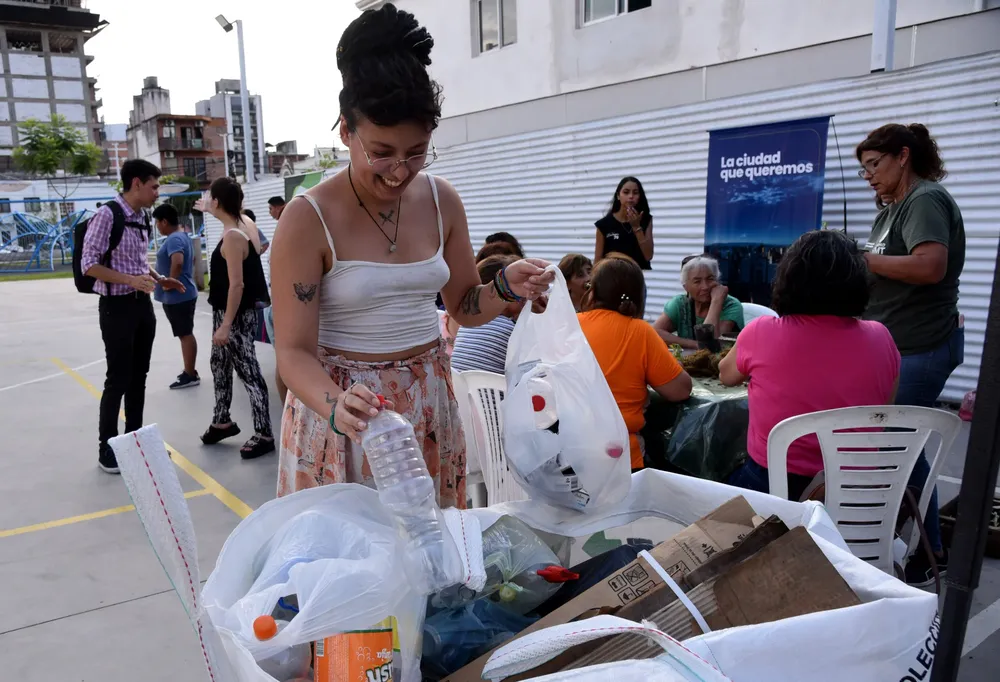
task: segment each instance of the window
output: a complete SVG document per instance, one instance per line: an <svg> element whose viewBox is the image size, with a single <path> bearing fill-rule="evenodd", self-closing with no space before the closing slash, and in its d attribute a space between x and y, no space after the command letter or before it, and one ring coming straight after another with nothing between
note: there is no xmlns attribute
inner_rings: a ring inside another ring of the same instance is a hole
<svg viewBox="0 0 1000 682"><path fill-rule="evenodd" d="M168 159L174 159L175 157L175 152L173 151L169 151L169 150L163 152L163 158Z"/></svg>
<svg viewBox="0 0 1000 682"><path fill-rule="evenodd" d="M621 14L632 12L650 7L652 0L583 0L583 25L614 17Z"/></svg>
<svg viewBox="0 0 1000 682"><path fill-rule="evenodd" d="M9 49L14 50L30 52L42 52L42 39L41 32L37 31L21 30L7 30L7 38Z"/></svg>
<svg viewBox="0 0 1000 682"><path fill-rule="evenodd" d="M165 120L162 125L162 139L174 139L176 136L176 131L175 122L171 120Z"/></svg>
<svg viewBox="0 0 1000 682"><path fill-rule="evenodd" d="M48 36L49 44L49 49L51 53L74 54L78 52L78 44L77 37L72 34L66 34L50 32Z"/></svg>
<svg viewBox="0 0 1000 682"><path fill-rule="evenodd" d="M206 164L206 160L202 158L197 159L187 158L184 161L184 172L185 176L201 181L207 180Z"/></svg>
<svg viewBox="0 0 1000 682"><path fill-rule="evenodd" d="M0 198L0 214L7 214L11 213L11 204L9 198Z"/></svg>
<svg viewBox="0 0 1000 682"><path fill-rule="evenodd" d="M75 202L59 202L59 209L60 217L65 217L71 214L75 211Z"/></svg>
<svg viewBox="0 0 1000 682"><path fill-rule="evenodd" d="M24 208L25 212L34 213L41 212L42 208L40 197L26 197L25 199Z"/></svg>
<svg viewBox="0 0 1000 682"><path fill-rule="evenodd" d="M475 0L474 5L476 20L478 45L479 53L483 53L500 47L514 44L517 39L516 8L516 0Z"/></svg>

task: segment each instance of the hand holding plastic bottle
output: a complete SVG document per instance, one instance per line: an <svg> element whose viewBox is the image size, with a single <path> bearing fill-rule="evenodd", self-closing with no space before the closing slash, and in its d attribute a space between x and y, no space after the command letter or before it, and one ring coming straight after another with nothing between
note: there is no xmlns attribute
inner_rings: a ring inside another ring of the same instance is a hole
<svg viewBox="0 0 1000 682"><path fill-rule="evenodd" d="M361 434L367 427L369 420L378 415L382 403L379 397L367 387L359 383L354 383L345 391L338 396L332 398L328 392L326 399L328 403L333 405L333 414L332 425L347 438L359 444L363 441ZM384 403L390 409L394 408L391 400Z"/></svg>

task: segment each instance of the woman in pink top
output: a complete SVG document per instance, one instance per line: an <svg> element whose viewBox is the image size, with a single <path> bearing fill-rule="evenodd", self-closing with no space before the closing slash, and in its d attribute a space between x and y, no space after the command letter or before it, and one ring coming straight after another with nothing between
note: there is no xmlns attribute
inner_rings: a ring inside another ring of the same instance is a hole
<svg viewBox="0 0 1000 682"><path fill-rule="evenodd" d="M749 424L746 444L750 457L743 466L730 476L728 484L768 493L767 442L771 429L786 418L819 411L852 406L892 404L899 376L900 356L889 332L881 323L856 319L865 311L869 296L868 269L855 241L837 231L815 231L804 234L788 249L779 266L773 287L772 303L780 318L757 317L740 333L736 346L720 364L720 380L727 385L737 385L749 379ZM798 500L815 475L823 469L823 458L815 434L795 440L788 450L789 499Z"/></svg>

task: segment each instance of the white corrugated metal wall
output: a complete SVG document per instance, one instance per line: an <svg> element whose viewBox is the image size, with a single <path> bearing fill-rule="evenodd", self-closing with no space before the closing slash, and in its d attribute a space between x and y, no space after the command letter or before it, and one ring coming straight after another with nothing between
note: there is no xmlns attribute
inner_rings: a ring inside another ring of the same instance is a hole
<svg viewBox="0 0 1000 682"><path fill-rule="evenodd" d="M975 387L980 363L1000 217L1000 52L978 57L944 62L926 67L795 87L456 146L445 150L432 170L455 184L466 206L474 247L481 245L486 235L503 229L516 235L530 255L556 261L568 252L594 253L594 221L604 213L620 177L633 174L643 180L655 219L656 254L647 280L650 292L646 315L655 316L668 297L680 292L679 265L683 256L703 250L708 140L709 130L829 114L835 117L829 136L823 218L833 227L843 227L846 182L847 228L852 237L867 238L876 211L869 185L858 178L854 147L871 130L887 122L923 122L938 140L950 176L944 182L962 209L967 235L967 257L960 290L960 308L966 319L966 361L950 379L943 396L953 400Z"/></svg>

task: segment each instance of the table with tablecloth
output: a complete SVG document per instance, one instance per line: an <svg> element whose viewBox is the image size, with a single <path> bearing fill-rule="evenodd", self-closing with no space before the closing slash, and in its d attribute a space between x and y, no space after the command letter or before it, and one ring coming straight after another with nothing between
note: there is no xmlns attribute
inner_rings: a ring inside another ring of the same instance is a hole
<svg viewBox="0 0 1000 682"><path fill-rule="evenodd" d="M644 444L644 459L647 467L668 470L716 481L723 481L745 460L748 417L747 386L727 387L714 378L693 378L691 398L681 403L672 403L650 390L650 402L646 410L646 424L641 433Z"/></svg>

